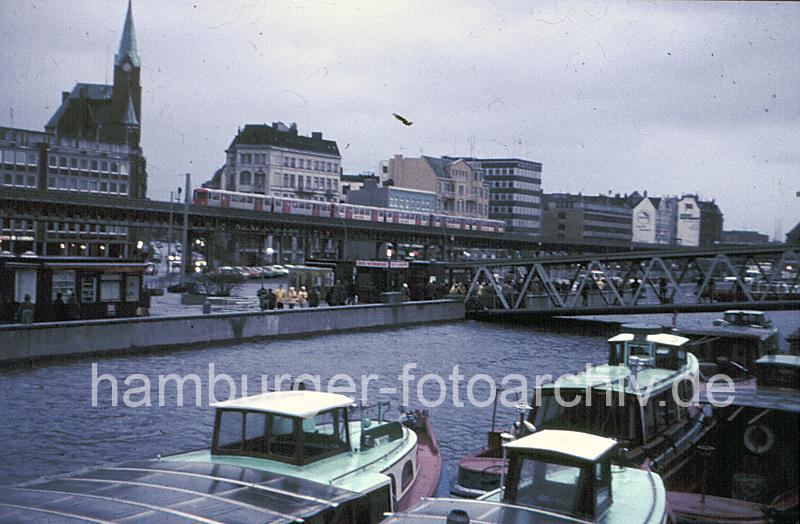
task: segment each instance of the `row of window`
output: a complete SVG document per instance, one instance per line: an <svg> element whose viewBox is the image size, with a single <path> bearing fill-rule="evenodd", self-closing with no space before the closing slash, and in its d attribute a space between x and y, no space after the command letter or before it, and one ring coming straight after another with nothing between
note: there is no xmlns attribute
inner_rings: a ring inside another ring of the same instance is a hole
<svg viewBox="0 0 800 524"><path fill-rule="evenodd" d="M508 200L521 202L540 203L540 197L535 195L531 195L515 193L490 193L490 200Z"/></svg>
<svg viewBox="0 0 800 524"><path fill-rule="evenodd" d="M239 179L239 185L246 185L265 186L266 180L266 174L260 171L255 173L254 175L249 171L244 171L240 172Z"/></svg>
<svg viewBox="0 0 800 524"><path fill-rule="evenodd" d="M282 187L288 187L295 188L299 190L330 190L334 192L339 192L339 180L331 177L313 177L309 175L282 173Z"/></svg>
<svg viewBox="0 0 800 524"><path fill-rule="evenodd" d="M29 151L9 150L2 150L2 162L7 165L12 164L34 166L38 166L38 156L36 152Z"/></svg>
<svg viewBox="0 0 800 524"><path fill-rule="evenodd" d="M495 188L512 188L529 190L536 191L540 191L540 185L535 183L509 180L501 180L499 181L490 181L490 187Z"/></svg>
<svg viewBox="0 0 800 524"><path fill-rule="evenodd" d="M407 198L399 198L391 197L389 200L389 208L416 210L429 211L433 211L435 206L433 202L423 200Z"/></svg>
<svg viewBox="0 0 800 524"><path fill-rule="evenodd" d="M537 229L538 231L539 222L534 220L514 219L510 219L510 225L514 227L520 227Z"/></svg>
<svg viewBox="0 0 800 524"><path fill-rule="evenodd" d="M49 155L49 167L62 169L101 172L120 173L127 174L127 163L123 162L83 158L83 157L56 155Z"/></svg>
<svg viewBox="0 0 800 524"><path fill-rule="evenodd" d="M15 232L34 232L35 220L17 219L13 218L5 219L0 218L0 228L4 233Z"/></svg>
<svg viewBox="0 0 800 524"><path fill-rule="evenodd" d="M339 164L336 162L330 162L291 157L285 157L283 157L283 167L295 167L303 169L326 172L337 173L339 172Z"/></svg>
<svg viewBox="0 0 800 524"><path fill-rule="evenodd" d="M489 212L493 214L495 213L500 214L513 214L518 215L537 216L538 214L535 209L531 208L515 206L489 206Z"/></svg>
<svg viewBox="0 0 800 524"><path fill-rule="evenodd" d="M72 191L126 195L128 194L128 182L122 182L89 180L73 176L69 177L61 176L50 176L48 179L48 189L54 189L68 191Z"/></svg>
<svg viewBox="0 0 800 524"><path fill-rule="evenodd" d="M487 175L527 175L528 172L540 172L540 170L532 169L516 168L485 168L484 170Z"/></svg>
<svg viewBox="0 0 800 524"><path fill-rule="evenodd" d="M116 273L102 273L98 276L89 274L82 275L80 281L80 289L76 289L77 281L75 271L69 270L65 271L54 271L52 279L52 293L51 300L55 302L60 297L63 303L67 303L70 297L80 292L80 303L108 302L118 302L122 300L122 274ZM125 301L134 302L139 300L140 282L140 276L127 275L125 279ZM99 283L99 297L95 294Z"/></svg>
<svg viewBox="0 0 800 524"><path fill-rule="evenodd" d="M4 173L2 179L2 184L5 186L18 187L37 188L37 175L32 175Z"/></svg>
<svg viewBox="0 0 800 524"><path fill-rule="evenodd" d="M61 222L48 221L47 224L47 232L54 234L85 233L98 235L102 236L106 235L111 236L127 236L128 232L128 226L91 223Z"/></svg>

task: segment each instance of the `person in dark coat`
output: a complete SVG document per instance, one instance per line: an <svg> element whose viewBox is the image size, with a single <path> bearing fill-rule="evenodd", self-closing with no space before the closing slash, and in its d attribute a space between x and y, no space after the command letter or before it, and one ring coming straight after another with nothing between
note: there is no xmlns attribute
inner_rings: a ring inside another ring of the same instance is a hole
<svg viewBox="0 0 800 524"><path fill-rule="evenodd" d="M309 307L315 308L319 306L320 302L320 290L318 286L313 286L308 295L308 303Z"/></svg>
<svg viewBox="0 0 800 524"><path fill-rule="evenodd" d="M259 305L261 310L266 310L268 306L267 299L268 291L262 286L257 292L257 296L259 301Z"/></svg>
<svg viewBox="0 0 800 524"><path fill-rule="evenodd" d="M29 294L26 294L23 302L19 304L17 315L17 321L21 323L32 323L34 319L35 315L35 304L33 303Z"/></svg>
<svg viewBox="0 0 800 524"><path fill-rule="evenodd" d="M51 311L48 320L56 322L67 320L66 305L63 299L61 292L57 292L54 300L53 301Z"/></svg>
<svg viewBox="0 0 800 524"><path fill-rule="evenodd" d="M268 310L274 310L277 305L277 296L270 287L266 296L266 304Z"/></svg>

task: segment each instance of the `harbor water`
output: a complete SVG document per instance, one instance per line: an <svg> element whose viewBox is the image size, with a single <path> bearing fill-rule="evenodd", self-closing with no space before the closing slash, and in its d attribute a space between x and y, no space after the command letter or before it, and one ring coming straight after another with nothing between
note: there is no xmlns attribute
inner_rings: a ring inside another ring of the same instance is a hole
<svg viewBox="0 0 800 524"><path fill-rule="evenodd" d="M60 363L40 363L30 367L0 369L0 441L0 484L16 483L99 464L162 455L209 445L213 428L213 409L209 407L209 366L218 378L223 374L233 378L237 396L242 393L242 375L246 375L249 394L260 393L264 375L267 387L273 387L275 375L318 375L323 386L338 373L352 377L361 396L364 377L368 378L366 390L369 402L388 399L395 404L390 416L398 416L397 406L403 398L401 374L406 366L409 407L421 407L417 385L428 403L445 394L442 404L430 409L432 424L439 441L445 465L438 494L447 494L459 457L484 445L492 416L492 405L474 406L467 400L468 380L482 373L498 381L514 373L528 377L532 389L535 374L558 375L580 371L586 363L598 364L606 360L606 342L601 338L556 334L524 327L465 322L291 339L271 340L205 348L77 360ZM196 406L194 382L183 384L183 406L179 406L175 381L166 383L159 398L159 377L172 374L184 377L196 373L201 383L201 406ZM768 314L780 331L781 340L800 325L798 312L773 312ZM475 379L470 389L475 400L484 403L492 390L486 377ZM516 415L514 409L499 407L497 414L497 428L509 428ZM117 406L112 406L113 389L110 380L102 380L93 388L93 363L96 375L110 374L116 381ZM226 380L218 380L212 391L218 400L226 399L231 390ZM146 397L140 388L149 381L151 406L130 406ZM456 393L451 375L455 364L462 376ZM443 379L444 384L423 376L432 372ZM335 385L348 385L342 378ZM97 398L93 406L93 389Z"/></svg>

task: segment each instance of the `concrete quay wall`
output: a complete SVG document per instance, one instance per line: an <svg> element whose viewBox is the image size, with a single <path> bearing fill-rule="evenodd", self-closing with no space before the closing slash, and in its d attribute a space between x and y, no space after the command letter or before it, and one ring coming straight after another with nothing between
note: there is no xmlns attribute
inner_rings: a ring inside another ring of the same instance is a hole
<svg viewBox="0 0 800 524"><path fill-rule="evenodd" d="M385 305L377 304L323 308L309 308L263 312L229 313L175 317L154 317L0 326L0 364L73 355L142 350L148 348L163 348L218 343L231 343L251 339L286 336L314 335L349 330L407 325L432 322L461 320L465 317L464 304L458 301L438 300Z"/></svg>

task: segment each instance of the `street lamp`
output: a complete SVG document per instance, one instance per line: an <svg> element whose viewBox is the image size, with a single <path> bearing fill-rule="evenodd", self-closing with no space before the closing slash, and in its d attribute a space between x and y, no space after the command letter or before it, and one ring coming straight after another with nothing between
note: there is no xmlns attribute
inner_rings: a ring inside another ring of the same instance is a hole
<svg viewBox="0 0 800 524"><path fill-rule="evenodd" d="M392 256L394 253L393 249L389 246L386 250L387 262L387 274L389 281L389 290L391 291L395 289L395 287L392 276L393 277L391 264Z"/></svg>
<svg viewBox="0 0 800 524"><path fill-rule="evenodd" d="M265 254L267 258L268 263L264 265L272 265L272 257L275 251L272 247L268 247L265 251ZM261 271L262 279L262 289L264 286L265 272L265 268L262 268L262 273Z"/></svg>

